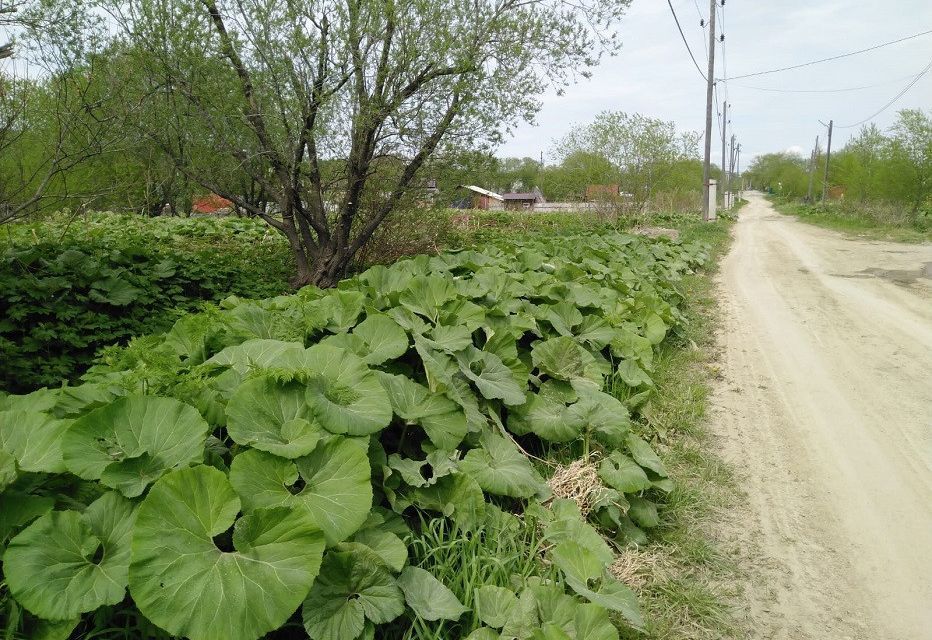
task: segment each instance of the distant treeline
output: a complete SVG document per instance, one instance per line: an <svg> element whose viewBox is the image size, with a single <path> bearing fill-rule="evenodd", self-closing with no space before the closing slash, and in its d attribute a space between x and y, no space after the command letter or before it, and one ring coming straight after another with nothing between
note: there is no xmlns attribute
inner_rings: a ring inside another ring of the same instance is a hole
<svg viewBox="0 0 932 640"><path fill-rule="evenodd" d="M914 215L932 215L932 111L903 110L889 129L885 131L872 124L864 127L837 151L832 149L826 193L831 199L860 204L881 203L899 206ZM745 174L745 178L752 186L789 198L806 198L809 192L810 170L813 169L812 190L815 200L822 195L825 155L821 149L814 163L798 154L789 152L766 154L755 159Z"/></svg>

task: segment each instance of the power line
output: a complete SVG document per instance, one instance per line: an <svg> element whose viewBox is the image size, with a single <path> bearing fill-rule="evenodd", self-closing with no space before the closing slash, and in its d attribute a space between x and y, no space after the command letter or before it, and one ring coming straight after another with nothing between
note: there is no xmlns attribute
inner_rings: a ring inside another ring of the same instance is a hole
<svg viewBox="0 0 932 640"><path fill-rule="evenodd" d="M697 13L700 19L700 21L704 21L704 17L698 3L698 0L693 0ZM703 27L704 29L704 24Z"/></svg>
<svg viewBox="0 0 932 640"><path fill-rule="evenodd" d="M697 70L705 81L707 80L706 76L702 71L695 58L688 43L672 4L671 0L667 0L670 9L684 44Z"/></svg>
<svg viewBox="0 0 932 640"><path fill-rule="evenodd" d="M718 9L721 17L720 40L722 52L723 85L724 103L730 105L730 96L728 80L726 49L725 46L726 33L725 18L725 7L723 1L721 4L716 3ZM723 118L721 135L722 134L723 141L725 140L728 122Z"/></svg>
<svg viewBox="0 0 932 640"><path fill-rule="evenodd" d="M857 127L866 123L885 111L902 97L927 73L932 69L932 60L928 65L918 74L895 96L879 110L870 116L859 122L849 125L838 126L838 128L847 129Z"/></svg>
<svg viewBox="0 0 932 640"><path fill-rule="evenodd" d="M782 93L841 93L859 91L889 85L902 80L914 77L914 73L910 75L901 77L880 83L869 85L843 88L829 89L786 89L770 87L764 87L741 84L736 82L733 86L749 89L767 92Z"/></svg>
<svg viewBox="0 0 932 640"><path fill-rule="evenodd" d="M821 59L790 66L747 74L732 77L732 80L770 74L804 67L835 60L867 52L920 37L925 35L932 34L932 29L926 31L863 49Z"/></svg>

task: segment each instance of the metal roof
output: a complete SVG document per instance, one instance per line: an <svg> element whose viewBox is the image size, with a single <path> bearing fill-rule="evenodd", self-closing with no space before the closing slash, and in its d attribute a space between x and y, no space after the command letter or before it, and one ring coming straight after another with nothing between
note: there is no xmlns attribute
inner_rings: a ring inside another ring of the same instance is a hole
<svg viewBox="0 0 932 640"><path fill-rule="evenodd" d="M500 201L504 201L504 197L501 195L474 185L459 185L463 188Z"/></svg>

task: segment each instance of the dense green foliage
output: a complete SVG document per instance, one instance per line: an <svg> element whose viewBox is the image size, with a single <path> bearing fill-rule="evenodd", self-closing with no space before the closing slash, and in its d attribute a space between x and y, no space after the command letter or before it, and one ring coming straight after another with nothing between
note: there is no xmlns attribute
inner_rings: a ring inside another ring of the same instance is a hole
<svg viewBox="0 0 932 640"><path fill-rule="evenodd" d="M257 302L231 298L211 312L184 316L165 335L142 338L110 352L84 376L82 385L0 398L0 543L5 547L0 597L8 633L15 637L66 638L111 625L156 634L153 624L176 636L230 640L257 638L278 628L293 635L302 629L314 640L388 637L397 628L435 629L437 638L618 638L617 623L632 629L644 624L632 591L608 573L614 547L637 541L660 522L657 501L673 486L652 447L632 430L631 416L651 395L654 352L683 321L677 284L684 274L707 259L704 247L615 234L516 241L374 267L328 291L314 288ZM506 585L488 566L479 573L491 581L470 594L453 592L461 580L432 572L434 541L473 539L518 539L543 553L547 564L531 567L517 559L502 561L514 574ZM556 499L528 453L561 443L600 454L601 489L583 512L573 500Z"/></svg>
<svg viewBox="0 0 932 640"><path fill-rule="evenodd" d="M0 389L19 392L71 380L86 369L98 349L139 335L168 330L183 310L195 309L204 301L218 301L230 295L263 298L286 290L291 259L283 238L262 224L243 219L207 219L147 218L103 213L76 217L57 216L42 222L6 225L2 228L3 246L0 250Z"/></svg>
<svg viewBox="0 0 932 640"><path fill-rule="evenodd" d="M891 128L885 133L873 125L866 126L832 154L829 170L828 189L829 199L835 201L829 209L818 209L802 212L838 218L863 219L880 225L927 228L932 219L932 113L919 110L902 110ZM813 199L821 198L825 157L820 152L814 165L794 153L765 154L755 159L745 175L754 187L791 199L806 198L809 187L809 170L813 170Z"/></svg>

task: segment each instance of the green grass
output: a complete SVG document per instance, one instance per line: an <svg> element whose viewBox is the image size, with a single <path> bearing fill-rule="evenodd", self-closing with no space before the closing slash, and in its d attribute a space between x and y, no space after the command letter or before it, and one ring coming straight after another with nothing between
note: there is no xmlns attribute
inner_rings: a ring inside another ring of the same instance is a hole
<svg viewBox="0 0 932 640"><path fill-rule="evenodd" d="M738 596L734 588L737 566L718 545L712 532L712 525L721 511L729 508L736 500L737 488L732 469L717 457L706 425L711 383L717 373L714 364L714 330L718 312L713 278L721 257L729 246L731 221L724 220L714 224L693 223L680 228L685 239L699 238L711 245L713 258L708 270L688 277L681 288L687 300L688 327L665 345L658 358L655 374L657 393L643 413L647 424L662 441L661 454L675 481L675 487L668 496L662 511L663 525L647 547L632 553L634 566L639 560L646 565L637 590L648 621L647 634L628 636L665 640L736 638L744 637L731 606Z"/></svg>
<svg viewBox="0 0 932 640"><path fill-rule="evenodd" d="M866 239L910 243L932 242L932 213L911 215L901 207L876 204L854 205L850 203L836 202L810 205L771 197L771 201L779 212L797 217L802 221L857 237Z"/></svg>
<svg viewBox="0 0 932 640"><path fill-rule="evenodd" d="M538 522L528 514L518 517L495 510L490 505L485 525L476 531L465 531L444 518L422 519L420 531L409 545L411 564L429 571L454 593L471 612L456 622L443 621L428 622L416 617L412 625L399 623L378 629L380 640L449 640L466 637L473 630L483 626L476 613L476 594L478 589L487 585L502 587L512 591L533 575L562 586L562 577L555 567L542 563L545 544Z"/></svg>

